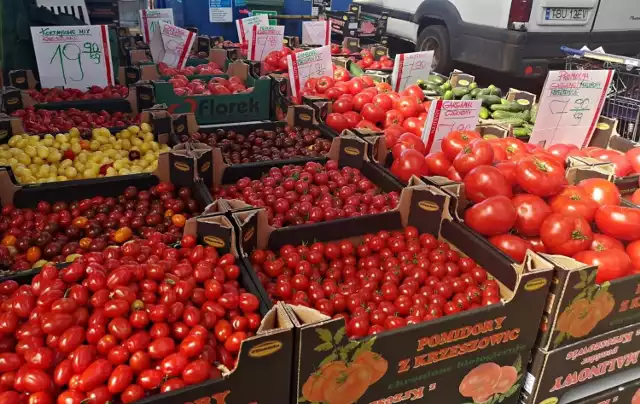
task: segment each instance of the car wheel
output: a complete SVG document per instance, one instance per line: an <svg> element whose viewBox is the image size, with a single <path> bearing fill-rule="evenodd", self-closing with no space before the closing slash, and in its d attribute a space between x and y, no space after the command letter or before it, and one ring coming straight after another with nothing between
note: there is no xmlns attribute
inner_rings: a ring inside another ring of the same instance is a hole
<svg viewBox="0 0 640 404"><path fill-rule="evenodd" d="M448 30L445 26L437 25L432 25L423 29L419 34L416 49L418 51L434 51L434 55L433 59L432 68L436 72L447 75L452 71L453 65L450 55L450 46Z"/></svg>

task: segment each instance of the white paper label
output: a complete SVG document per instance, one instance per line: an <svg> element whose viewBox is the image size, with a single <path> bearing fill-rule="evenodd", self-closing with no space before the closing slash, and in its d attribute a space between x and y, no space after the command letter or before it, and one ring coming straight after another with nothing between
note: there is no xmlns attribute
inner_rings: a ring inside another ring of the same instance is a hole
<svg viewBox="0 0 640 404"><path fill-rule="evenodd" d="M333 77L333 67L331 57L330 45L298 53L294 53L287 56L290 78L292 94L293 98L297 98L309 78L328 76Z"/></svg>
<svg viewBox="0 0 640 404"><path fill-rule="evenodd" d="M95 25L91 26L71 26L31 27L31 33L42 86L47 88L62 87L85 89L93 85L103 86L114 85L114 78L108 30L107 25Z"/></svg>
<svg viewBox="0 0 640 404"><path fill-rule="evenodd" d="M427 80L431 71L434 51L422 51L424 52L419 52L396 55L392 75L392 87L397 92L401 91L411 84L415 84L418 79Z"/></svg>
<svg viewBox="0 0 640 404"><path fill-rule="evenodd" d="M145 43L149 43L154 33L158 28L161 21L165 23L173 25L174 23L173 9L147 9L139 11L140 21L140 25Z"/></svg>
<svg viewBox="0 0 640 404"><path fill-rule="evenodd" d="M153 60L156 63L164 62L170 67L184 68L191 48L196 36L193 32L176 26L160 22L159 29L155 32L149 45Z"/></svg>
<svg viewBox="0 0 640 404"><path fill-rule="evenodd" d="M248 39L248 56L249 60L258 61L264 60L270 52L281 50L283 46L284 32L285 26L261 26L253 25L251 34Z"/></svg>
<svg viewBox="0 0 640 404"><path fill-rule="evenodd" d="M233 17L231 0L209 0L209 22L233 22Z"/></svg>
<svg viewBox="0 0 640 404"><path fill-rule="evenodd" d="M475 130L482 102L481 100L437 100L431 104L423 131L422 139L426 146L427 153L441 151L441 140L449 133L453 131L464 130Z"/></svg>
<svg viewBox="0 0 640 404"><path fill-rule="evenodd" d="M553 71L549 72L542 91L536 121L529 142L530 143L546 147L556 144L573 144L580 148L588 144L595 129L612 77L612 70L573 70L571 71Z"/></svg>
<svg viewBox="0 0 640 404"><path fill-rule="evenodd" d="M330 25L328 21L303 21L302 24L302 44L309 45L330 45L331 38Z"/></svg>
<svg viewBox="0 0 640 404"><path fill-rule="evenodd" d="M248 42L248 37L251 32L251 26L256 25L269 26L268 16L264 14L258 15L249 17L238 20L236 20L236 25L238 34L239 42L245 44Z"/></svg>

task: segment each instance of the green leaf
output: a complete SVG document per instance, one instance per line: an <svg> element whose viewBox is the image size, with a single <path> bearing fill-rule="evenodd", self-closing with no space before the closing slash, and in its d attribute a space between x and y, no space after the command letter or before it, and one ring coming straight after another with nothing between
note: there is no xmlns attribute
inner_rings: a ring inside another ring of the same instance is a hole
<svg viewBox="0 0 640 404"><path fill-rule="evenodd" d="M319 352L326 351L331 351L329 350L333 349L333 344L330 342L326 342L319 345L314 348L314 351Z"/></svg>
<svg viewBox="0 0 640 404"><path fill-rule="evenodd" d="M567 334L563 332L560 332L554 341L553 345L556 347L560 345L564 340Z"/></svg>
<svg viewBox="0 0 640 404"><path fill-rule="evenodd" d="M506 397L502 395L500 395L499 398L498 402L500 403L503 402Z"/></svg>
<svg viewBox="0 0 640 404"><path fill-rule="evenodd" d="M584 271L578 271L580 278L581 281L584 282L588 279L588 275L587 275L586 271L582 270Z"/></svg>
<svg viewBox="0 0 640 404"><path fill-rule="evenodd" d="M334 352L332 353L320 362L319 367L321 367L325 365L338 359L338 355Z"/></svg>
<svg viewBox="0 0 640 404"><path fill-rule="evenodd" d="M336 333L333 338L333 340L335 344L339 344L342 340L345 334L346 330L346 328L345 327L341 327Z"/></svg>
<svg viewBox="0 0 640 404"><path fill-rule="evenodd" d="M592 284L594 281L597 274L597 271L595 270L591 272L591 273L588 277L587 282L590 284Z"/></svg>
<svg viewBox="0 0 640 404"><path fill-rule="evenodd" d="M513 395L515 392L519 391L520 387L520 383L517 383L512 386L506 394L505 392L505 397L509 397Z"/></svg>
<svg viewBox="0 0 640 404"><path fill-rule="evenodd" d="M321 340L326 343L331 343L332 341L332 335L330 330L322 328L319 328L315 330Z"/></svg>
<svg viewBox="0 0 640 404"><path fill-rule="evenodd" d="M517 373L520 374L522 369L522 360L520 355L519 354L513 365L514 369L515 368Z"/></svg>
<svg viewBox="0 0 640 404"><path fill-rule="evenodd" d="M582 289L586 286L585 282L582 282L582 281L578 283L573 287L576 289Z"/></svg>
<svg viewBox="0 0 640 404"><path fill-rule="evenodd" d="M308 401L304 398L304 397L300 397L297 401L299 403L303 403Z"/></svg>

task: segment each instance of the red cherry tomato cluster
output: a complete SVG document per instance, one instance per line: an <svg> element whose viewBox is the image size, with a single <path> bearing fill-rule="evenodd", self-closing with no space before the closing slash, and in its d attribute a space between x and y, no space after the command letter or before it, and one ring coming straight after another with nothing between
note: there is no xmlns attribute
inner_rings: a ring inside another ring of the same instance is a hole
<svg viewBox="0 0 640 404"><path fill-rule="evenodd" d="M209 63L196 66L187 66L181 69L169 67L166 63L162 62L158 64L158 70L161 76L172 76L181 75L185 76L200 75L208 75L225 74L220 68L215 62L209 62Z"/></svg>
<svg viewBox="0 0 640 404"><path fill-rule="evenodd" d="M280 51L273 51L269 53L263 61L262 69L264 73L275 72L273 71L288 72L288 65L287 56L293 53L298 53L304 51L304 49L297 48L292 50L293 49L287 47L283 47Z"/></svg>
<svg viewBox="0 0 640 404"><path fill-rule="evenodd" d="M241 78L233 76L228 79L220 77L214 77L207 82L200 79L189 80L185 75L176 75L168 80L173 86L175 94L179 96L184 96L203 95L207 96L212 95L233 94L251 92L253 88L247 88Z"/></svg>
<svg viewBox="0 0 640 404"><path fill-rule="evenodd" d="M386 212L396 207L399 200L399 194L395 192L384 193L356 168L346 167L339 169L337 160L330 160L325 165L315 162L308 162L303 166L287 165L280 168L276 167L271 168L267 175L258 180L252 180L247 177L240 179L236 184L213 189L214 198L240 199L253 206L265 207L269 220L269 224L275 227L315 223L349 217Z"/></svg>
<svg viewBox="0 0 640 404"><path fill-rule="evenodd" d="M220 377L217 364L234 369L241 342L255 333L261 322L258 298L244 290L238 282L240 271L232 254L219 255L213 247L196 246L194 236L185 239L181 249L170 248L161 243L136 240L124 246L88 254L61 270L51 265L46 265L30 284L20 285L13 281L0 282L0 403L70 404L118 402L131 403L153 394L172 391ZM147 257L141 263L139 256Z"/></svg>
<svg viewBox="0 0 640 404"><path fill-rule="evenodd" d="M465 197L474 204L465 211L464 220L467 225L481 234L489 237L489 241L515 260L521 263L527 250L569 256L581 262L599 267L596 279L598 283L623 277L640 270L640 209L620 206L621 196L616 186L605 179L595 178L583 180L575 186L569 186L565 173L565 157L572 155L598 152L594 147L579 151L573 146L558 145L546 150L531 144L525 144L515 138L483 140L478 133L470 131L454 131L443 138L440 152L428 154L423 160L415 159L414 173L444 176L465 183ZM420 145L406 144L402 156L410 151L420 154Z"/></svg>
<svg viewBox="0 0 640 404"><path fill-rule="evenodd" d="M347 334L351 337L361 337L454 314L501 301L497 281L488 278L486 271L469 258L463 257L446 242L438 240L431 234L419 234L417 228L409 226L402 231L382 231L364 236L361 243L355 244L348 240L296 246L284 245L277 254L271 251L255 250L250 254L250 260L256 270L261 282L272 299L314 308L328 316L344 318L347 323Z"/></svg>
<svg viewBox="0 0 640 404"><path fill-rule="evenodd" d="M162 183L147 190L140 191L134 187L129 187L117 198L100 196L68 203L64 202L49 203L45 201L40 201L35 209L19 209L10 204L2 207L0 219L0 266L17 271L29 269L41 259L56 262L64 262L68 255L103 251L109 246L123 243L133 238L147 238L168 244L178 241L182 233L186 219L200 211L188 187L177 189L171 183Z"/></svg>
<svg viewBox="0 0 640 404"><path fill-rule="evenodd" d="M422 130L430 103L423 102L424 96L422 89L416 85L409 86L399 94L393 91L389 83L374 83L370 77L366 76L353 78L343 81L336 79L334 73L334 78L329 77L311 78L305 84L305 89L301 91L301 95L319 95L333 100L332 111L326 118L326 124L340 133L343 129L362 128L388 133L397 137L406 132L411 132L418 136L422 135Z"/></svg>
<svg viewBox="0 0 640 404"><path fill-rule="evenodd" d="M381 56L377 62L374 58L374 56L370 50L366 49L360 52L362 59L355 62L358 66L364 69L383 70L389 70L393 69L394 65L394 60L390 58L386 55Z"/></svg>
<svg viewBox="0 0 640 404"><path fill-rule="evenodd" d="M118 98L125 98L128 94L128 88L125 86L118 85L105 87L95 86L91 86L88 90L84 91L77 89L44 88L40 90L30 89L27 92L32 99L39 103L56 102L82 100L94 100Z"/></svg>
<svg viewBox="0 0 640 404"><path fill-rule="evenodd" d="M232 164L285 159L290 159L296 156L320 157L325 155L329 152L331 145L331 140L321 137L321 130L306 128L294 127L287 125L283 127L277 127L273 130L258 129L246 135L230 130L219 129L214 132L206 133L197 132L181 136L180 141L185 142L192 140L206 143L212 147L219 147L226 161Z"/></svg>
<svg viewBox="0 0 640 404"><path fill-rule="evenodd" d="M67 132L74 127L78 128L81 134L89 134L93 128L106 127L124 127L141 122L139 114L116 112L110 113L106 111L94 112L80 110L73 108L62 110L54 110L36 109L33 107L28 107L14 112L13 111L12 116L20 118L26 133L35 134L55 134Z"/></svg>

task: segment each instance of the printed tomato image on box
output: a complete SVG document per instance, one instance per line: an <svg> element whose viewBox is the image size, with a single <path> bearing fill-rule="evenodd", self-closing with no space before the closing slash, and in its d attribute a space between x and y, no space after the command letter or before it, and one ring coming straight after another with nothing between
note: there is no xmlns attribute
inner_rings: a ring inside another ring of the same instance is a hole
<svg viewBox="0 0 640 404"><path fill-rule="evenodd" d="M640 378L640 370L638 363L640 352L640 324L635 324L550 351L546 351L540 348L534 351L532 361L528 368L522 392L522 404L548 404L599 403L602 401L581 401L597 393L610 389L614 386ZM628 403L630 398L619 403ZM640 400L639 394L634 400Z"/></svg>

